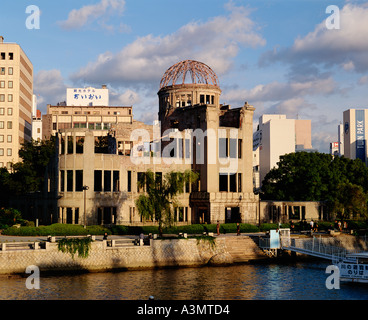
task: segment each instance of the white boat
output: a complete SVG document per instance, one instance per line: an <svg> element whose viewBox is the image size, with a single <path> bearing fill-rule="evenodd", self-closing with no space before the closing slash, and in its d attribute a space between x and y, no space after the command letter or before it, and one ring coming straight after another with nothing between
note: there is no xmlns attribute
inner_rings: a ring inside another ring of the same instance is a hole
<svg viewBox="0 0 368 320"><path fill-rule="evenodd" d="M345 259L337 263L340 273L340 280L343 281L357 282L364 283L368 283L368 252L362 252L358 253L351 253L346 255Z"/></svg>

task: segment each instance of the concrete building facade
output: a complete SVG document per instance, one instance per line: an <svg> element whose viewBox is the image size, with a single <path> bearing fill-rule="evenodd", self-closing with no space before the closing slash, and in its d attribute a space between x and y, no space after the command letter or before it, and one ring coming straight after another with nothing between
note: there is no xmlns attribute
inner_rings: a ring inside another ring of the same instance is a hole
<svg viewBox="0 0 368 320"><path fill-rule="evenodd" d="M33 65L25 53L19 45L15 43L5 43L4 38L0 35L0 167L6 167L10 169L12 164L20 161L18 153L22 143L26 141L30 141L32 136L32 115L33 93Z"/></svg>

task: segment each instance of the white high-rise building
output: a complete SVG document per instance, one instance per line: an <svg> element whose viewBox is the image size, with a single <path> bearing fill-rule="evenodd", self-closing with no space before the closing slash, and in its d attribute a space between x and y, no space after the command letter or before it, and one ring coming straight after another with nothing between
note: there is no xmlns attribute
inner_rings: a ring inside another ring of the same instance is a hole
<svg viewBox="0 0 368 320"><path fill-rule="evenodd" d="M259 159L258 170L254 169L255 175L259 175L259 178L255 176L253 181L258 181L259 185L255 184L255 189L261 187L262 182L267 173L273 168L277 166L281 156L290 153L301 151L312 151L311 134L311 120L287 119L285 115L274 114L270 115L266 114L259 117L259 124L257 130L253 136L253 151L254 159ZM254 168L258 165L254 164Z"/></svg>
<svg viewBox="0 0 368 320"><path fill-rule="evenodd" d="M338 127L338 150L339 156L343 156L344 154L344 125L340 123Z"/></svg>

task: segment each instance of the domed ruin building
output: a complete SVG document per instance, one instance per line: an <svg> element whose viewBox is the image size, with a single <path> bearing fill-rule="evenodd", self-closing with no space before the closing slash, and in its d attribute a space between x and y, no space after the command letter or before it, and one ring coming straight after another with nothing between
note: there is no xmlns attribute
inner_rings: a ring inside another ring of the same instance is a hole
<svg viewBox="0 0 368 320"><path fill-rule="evenodd" d="M162 137L167 137L169 131L179 132L177 139L173 132L170 139L164 146L175 141L181 157L191 157L192 170L200 172L200 181L196 190L191 190L190 201L193 222L201 222L214 223L218 220L222 222L245 222L254 223L258 222L257 213L257 205L258 197L253 194L252 161L252 152L253 118L254 108L246 103L242 107L233 109L228 105L220 104L221 91L216 73L206 64L192 60L186 60L177 63L170 67L163 75L158 93L159 101L159 110L158 117L161 124ZM185 132L187 137L192 131L192 139L185 138Z"/></svg>

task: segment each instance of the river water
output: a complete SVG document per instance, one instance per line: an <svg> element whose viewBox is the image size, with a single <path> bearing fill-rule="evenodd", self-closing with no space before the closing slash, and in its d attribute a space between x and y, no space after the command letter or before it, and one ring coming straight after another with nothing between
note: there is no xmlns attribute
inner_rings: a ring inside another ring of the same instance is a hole
<svg viewBox="0 0 368 320"><path fill-rule="evenodd" d="M317 300L368 300L368 286L340 283L340 289L326 289L326 280L329 275L326 271L327 263L319 262L298 262L290 264L269 264L239 265L223 267L213 267L164 269L102 273L95 273L72 275L45 276L40 271L40 289L26 289L26 277L12 278L0 277L0 300L147 300L150 295L154 296L156 300Z"/></svg>

